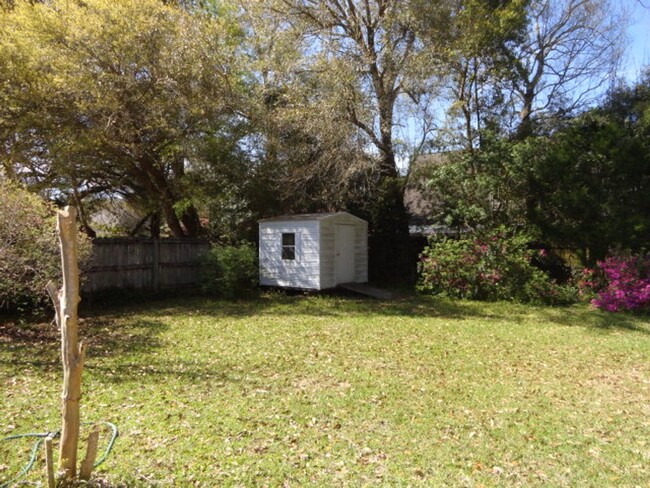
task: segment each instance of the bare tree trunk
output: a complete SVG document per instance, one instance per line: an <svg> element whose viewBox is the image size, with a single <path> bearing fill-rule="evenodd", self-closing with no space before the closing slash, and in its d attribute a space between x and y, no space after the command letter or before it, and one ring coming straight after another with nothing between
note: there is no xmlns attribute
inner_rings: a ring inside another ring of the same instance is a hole
<svg viewBox="0 0 650 488"><path fill-rule="evenodd" d="M526 91L523 97L523 105L519 114L519 126L517 127L516 136L517 140L524 140L533 135L534 131L532 116L533 111L534 95L532 88Z"/></svg>
<svg viewBox="0 0 650 488"><path fill-rule="evenodd" d="M84 210L81 199L76 188L77 187L73 187L72 192L74 203L77 209L78 209L80 222L84 231L88 236L90 238L95 238L98 236L93 228L89 225L87 216Z"/></svg>
<svg viewBox="0 0 650 488"><path fill-rule="evenodd" d="M184 211L180 219L185 229L187 237L196 237L200 234L201 226L199 216L197 211L194 205L190 205Z"/></svg>
<svg viewBox="0 0 650 488"><path fill-rule="evenodd" d="M89 480L93 470L97 454L98 443L99 435L99 431L97 428L91 432L88 438L88 445L86 455L80 466L79 477L82 480Z"/></svg>
<svg viewBox="0 0 650 488"><path fill-rule="evenodd" d="M66 479L72 479L76 477L77 454L80 427L79 404L81 393L81 381L84 359L84 346L78 342L78 321L77 308L79 300L79 273L77 261L77 240L76 211L74 207L66 207L63 211L59 211L57 217L57 228L60 242L63 276L63 285L57 294L56 287L52 282L48 283L47 288L56 310L56 321L60 329L62 341L61 348L64 378L62 398L62 424L59 463Z"/></svg>
<svg viewBox="0 0 650 488"><path fill-rule="evenodd" d="M150 237L154 239L159 239L161 232L161 224L162 226L160 212L156 211L156 212L152 213L149 226L150 233Z"/></svg>
<svg viewBox="0 0 650 488"><path fill-rule="evenodd" d="M54 473L54 469L52 447L52 442L53 438L49 435L45 440L45 450L46 470L46 474L48 482L48 488L56 488Z"/></svg>
<svg viewBox="0 0 650 488"><path fill-rule="evenodd" d="M185 234L182 228L181 223L175 211L171 198L164 196L160 203L162 213L167 224L173 237L180 238L185 237Z"/></svg>

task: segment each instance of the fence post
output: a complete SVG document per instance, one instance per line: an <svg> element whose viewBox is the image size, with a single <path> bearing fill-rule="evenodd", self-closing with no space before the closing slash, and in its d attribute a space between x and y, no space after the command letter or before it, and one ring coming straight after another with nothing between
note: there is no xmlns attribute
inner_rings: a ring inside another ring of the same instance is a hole
<svg viewBox="0 0 650 488"><path fill-rule="evenodd" d="M153 238L153 254L152 273L153 271L152 280L152 284L154 292L159 292L160 268L160 240Z"/></svg>

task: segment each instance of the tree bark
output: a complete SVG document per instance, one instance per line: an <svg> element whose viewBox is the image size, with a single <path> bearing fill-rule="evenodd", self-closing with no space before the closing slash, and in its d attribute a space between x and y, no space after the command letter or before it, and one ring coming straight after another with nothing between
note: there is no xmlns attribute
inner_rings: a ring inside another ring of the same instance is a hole
<svg viewBox="0 0 650 488"><path fill-rule="evenodd" d="M523 97L523 105L519 114L519 125L516 132L516 139L522 141L533 135L534 131L532 116L534 99L534 92L530 89L526 91Z"/></svg>
<svg viewBox="0 0 650 488"><path fill-rule="evenodd" d="M161 221L160 214L157 210L156 212L152 213L149 225L150 237L154 239L159 239L161 232Z"/></svg>
<svg viewBox="0 0 650 488"><path fill-rule="evenodd" d="M48 484L48 488L56 488L55 478L54 473L54 466L53 459L52 444L53 438L49 435L45 440L45 451L46 471L46 475Z"/></svg>
<svg viewBox="0 0 650 488"><path fill-rule="evenodd" d="M99 435L99 430L95 428L90 434L88 438L88 442L86 456L81 464L80 469L79 478L82 480L89 480L93 470L97 454L98 443Z"/></svg>
<svg viewBox="0 0 650 488"><path fill-rule="evenodd" d="M62 398L62 426L59 459L60 468L64 473L64 478L71 479L76 477L77 454L80 424L79 405L81 394L81 382L85 350L84 346L78 342L78 321L77 308L79 299L79 274L77 256L77 240L76 211L74 207L66 207L63 211L59 211L57 217L57 229L60 243L63 275L63 285L57 294L56 287L52 282L48 283L47 288L56 310L56 320L61 332L61 349L64 378Z"/></svg>
<svg viewBox="0 0 650 488"><path fill-rule="evenodd" d="M181 221L185 230L187 237L196 237L200 234L201 228L200 220L199 215L194 205L189 205L183 213L181 217Z"/></svg>
<svg viewBox="0 0 650 488"><path fill-rule="evenodd" d="M164 195L160 203L161 210L165 220L173 237L178 238L186 237L183 230L179 219L174 208L171 200Z"/></svg>
<svg viewBox="0 0 650 488"><path fill-rule="evenodd" d="M84 210L81 199L76 188L73 188L72 193L74 201L75 207L78 208L79 218L82 227L87 236L92 239L97 237L95 230L91 228L88 222L88 219Z"/></svg>

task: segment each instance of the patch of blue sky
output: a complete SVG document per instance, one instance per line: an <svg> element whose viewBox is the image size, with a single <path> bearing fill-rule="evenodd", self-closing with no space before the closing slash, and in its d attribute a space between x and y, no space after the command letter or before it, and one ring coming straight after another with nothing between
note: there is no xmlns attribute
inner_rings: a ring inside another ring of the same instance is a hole
<svg viewBox="0 0 650 488"><path fill-rule="evenodd" d="M644 69L650 66L650 0L633 0L633 5L631 9L631 21L628 33L630 44L623 62L622 70L621 74L624 79L630 82L636 81L642 73Z"/></svg>

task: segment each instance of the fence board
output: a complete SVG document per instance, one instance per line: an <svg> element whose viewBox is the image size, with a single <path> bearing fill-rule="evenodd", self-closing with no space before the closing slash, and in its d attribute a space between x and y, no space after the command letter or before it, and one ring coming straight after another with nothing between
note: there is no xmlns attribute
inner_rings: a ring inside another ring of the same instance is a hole
<svg viewBox="0 0 650 488"><path fill-rule="evenodd" d="M82 292L89 294L114 290L125 290L154 291L192 286L198 283L200 272L200 258L210 247L208 242L202 240L186 239L147 239L113 238L111 239L94 239L91 261L83 272L84 280L82 286Z"/></svg>

